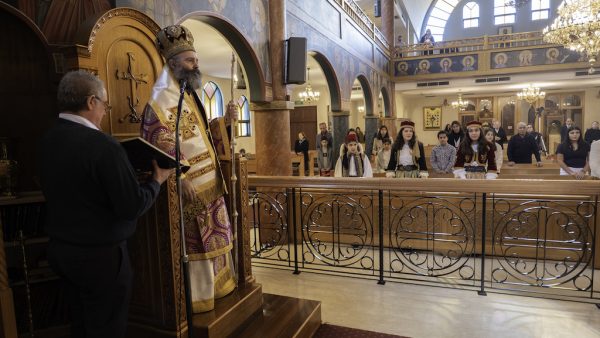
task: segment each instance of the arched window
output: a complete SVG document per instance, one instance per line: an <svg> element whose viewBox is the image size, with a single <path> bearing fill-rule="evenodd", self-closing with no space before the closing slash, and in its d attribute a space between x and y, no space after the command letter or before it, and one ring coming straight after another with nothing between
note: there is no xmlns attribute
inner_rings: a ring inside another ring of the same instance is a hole
<svg viewBox="0 0 600 338"><path fill-rule="evenodd" d="M212 119L223 116L224 106L222 93L220 89L216 83L212 81L208 81L203 88L202 101L207 111L207 118Z"/></svg>
<svg viewBox="0 0 600 338"><path fill-rule="evenodd" d="M531 4L532 16L532 21L537 20L543 20L548 19L549 15L550 0L532 0Z"/></svg>
<svg viewBox="0 0 600 338"><path fill-rule="evenodd" d="M446 23L450 15L460 0L437 0L434 7L429 14L425 25L427 29L430 29L435 40L436 41L442 41Z"/></svg>
<svg viewBox="0 0 600 338"><path fill-rule="evenodd" d="M475 2L469 2L464 5L463 10L463 28L474 28L479 26L479 5Z"/></svg>
<svg viewBox="0 0 600 338"><path fill-rule="evenodd" d="M494 24L496 25L513 24L515 21L515 7L506 4L507 0L494 0Z"/></svg>
<svg viewBox="0 0 600 338"><path fill-rule="evenodd" d="M238 137L251 137L251 121L249 105L248 99L243 95L238 99L237 105L238 104L239 119L238 122Z"/></svg>

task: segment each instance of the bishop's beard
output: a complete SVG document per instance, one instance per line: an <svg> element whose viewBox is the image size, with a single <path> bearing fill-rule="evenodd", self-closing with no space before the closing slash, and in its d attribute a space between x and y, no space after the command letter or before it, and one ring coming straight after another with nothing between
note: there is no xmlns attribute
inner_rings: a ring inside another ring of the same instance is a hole
<svg viewBox="0 0 600 338"><path fill-rule="evenodd" d="M178 68L173 71L175 78L179 81L185 80L186 84L194 90L196 90L201 87L202 73L197 69L187 70L182 68Z"/></svg>

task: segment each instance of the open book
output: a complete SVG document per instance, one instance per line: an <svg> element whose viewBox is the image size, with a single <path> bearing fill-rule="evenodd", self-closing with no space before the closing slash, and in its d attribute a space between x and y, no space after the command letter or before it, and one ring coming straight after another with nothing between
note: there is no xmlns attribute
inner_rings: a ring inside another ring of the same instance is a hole
<svg viewBox="0 0 600 338"><path fill-rule="evenodd" d="M152 160L155 159L160 167L167 169L176 167L176 159L172 156L153 145L140 137L125 139L120 141L121 144L126 151L129 160L134 169L141 172L149 172L153 171ZM181 163L181 168L184 173L191 168L188 162L184 160Z"/></svg>

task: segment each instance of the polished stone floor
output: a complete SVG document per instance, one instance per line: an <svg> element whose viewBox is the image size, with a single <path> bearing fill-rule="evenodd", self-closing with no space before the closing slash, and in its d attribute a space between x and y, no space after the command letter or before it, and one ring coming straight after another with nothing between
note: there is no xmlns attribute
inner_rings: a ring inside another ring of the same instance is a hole
<svg viewBox="0 0 600 338"><path fill-rule="evenodd" d="M263 285L263 292L322 301L322 320L327 323L411 337L470 337L485 338L516 337L520 338L533 337L564 337L583 338L600 337L600 310L593 304L564 301L491 293L484 297L478 296L476 292L437 287L423 286L388 282L385 286L377 285L376 281L303 272L299 275L293 275L292 271L261 267L253 267L253 272L258 282Z"/></svg>

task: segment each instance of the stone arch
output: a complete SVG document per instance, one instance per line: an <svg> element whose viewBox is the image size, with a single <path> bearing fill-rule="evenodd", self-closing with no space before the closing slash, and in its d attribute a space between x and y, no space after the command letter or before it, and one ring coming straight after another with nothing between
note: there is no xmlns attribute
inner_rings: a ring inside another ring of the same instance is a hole
<svg viewBox="0 0 600 338"><path fill-rule="evenodd" d="M325 55L319 52L315 51L309 51L308 53L315 59L321 68L325 76L328 86L330 97L331 111L341 111L341 96L340 87L337 76L334 69L332 65Z"/></svg>
<svg viewBox="0 0 600 338"><path fill-rule="evenodd" d="M370 84L365 74L359 73L361 74L358 74L356 78L357 78L362 88L365 102L365 115L368 116L373 116L374 114L374 105L372 89Z"/></svg>
<svg viewBox="0 0 600 338"><path fill-rule="evenodd" d="M212 12L202 11L198 11L187 14L178 20L178 24L190 19L197 20L209 25L218 31L231 45L240 59L246 74L249 87L250 96L249 98L251 102L262 102L266 101L266 88L264 75L258 58L247 37L227 18L221 15Z"/></svg>

